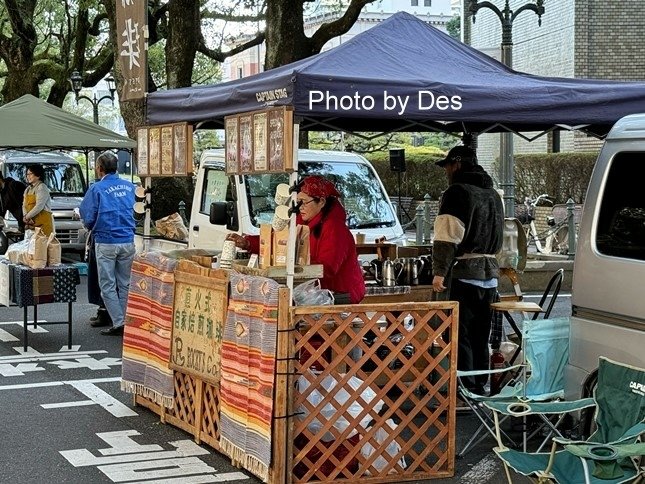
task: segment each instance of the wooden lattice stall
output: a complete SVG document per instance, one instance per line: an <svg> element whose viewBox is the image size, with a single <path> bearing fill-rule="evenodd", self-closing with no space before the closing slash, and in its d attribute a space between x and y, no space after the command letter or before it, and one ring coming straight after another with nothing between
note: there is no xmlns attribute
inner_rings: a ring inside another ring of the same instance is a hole
<svg viewBox="0 0 645 484"><path fill-rule="evenodd" d="M282 328L282 335L289 334L290 338L279 338L278 353L293 355L279 360L287 363L286 442L291 443L286 459L284 482L298 483L314 481L333 482L391 482L448 477L454 475L455 437L456 361L458 306L455 302L400 303L393 312L392 305L377 304L371 305L300 307L292 308L290 327Z"/></svg>
<svg viewBox="0 0 645 484"><path fill-rule="evenodd" d="M205 443L219 451L219 385L213 385L194 376L174 370L174 382L175 392L173 409L165 408L138 394L135 398L136 404L144 406L160 416L161 421L175 426L191 434L197 443Z"/></svg>
<svg viewBox="0 0 645 484"><path fill-rule="evenodd" d="M384 483L449 477L454 474L455 442L456 354L458 306L455 302L400 303L393 312L391 304L302 307L289 308L289 291L281 288L280 295L272 444L273 452L268 482L272 484L315 482L357 482ZM196 442L202 442L219 451L219 386L175 369L174 374L174 409L166 409L141 396L135 401L160 415L162 422L174 425L193 435Z"/></svg>

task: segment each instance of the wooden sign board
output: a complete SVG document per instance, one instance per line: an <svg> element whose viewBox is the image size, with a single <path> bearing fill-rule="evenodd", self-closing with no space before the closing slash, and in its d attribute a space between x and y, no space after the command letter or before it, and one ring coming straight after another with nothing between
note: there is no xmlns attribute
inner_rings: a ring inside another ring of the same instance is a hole
<svg viewBox="0 0 645 484"><path fill-rule="evenodd" d="M137 173L140 177L153 176L186 176L193 172L192 151L192 126L185 123L175 123L177 124L142 127L137 130Z"/></svg>
<svg viewBox="0 0 645 484"><path fill-rule="evenodd" d="M183 262L184 268L195 267L191 272L185 272L179 265L175 272L175 283L171 356L170 367L215 384L219 383L221 376L221 346L228 301L228 278L227 271L206 269L187 261Z"/></svg>
<svg viewBox="0 0 645 484"><path fill-rule="evenodd" d="M283 172L293 171L294 167L293 158L294 134L293 111L286 107L278 107L225 117L226 174L237 174Z"/></svg>

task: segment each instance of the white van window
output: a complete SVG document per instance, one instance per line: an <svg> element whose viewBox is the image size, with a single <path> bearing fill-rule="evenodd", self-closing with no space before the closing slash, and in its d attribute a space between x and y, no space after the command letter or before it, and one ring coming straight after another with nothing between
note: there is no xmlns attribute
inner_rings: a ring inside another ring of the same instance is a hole
<svg viewBox="0 0 645 484"><path fill-rule="evenodd" d="M596 236L596 245L600 253L611 256L641 260L645 260L645 199L642 195L642 180L634 175L634 167L645 162L645 152L624 152L616 155L611 162L598 219L598 228Z"/></svg>
<svg viewBox="0 0 645 484"><path fill-rule="evenodd" d="M85 183L83 175L79 165L66 163L44 163L44 180L42 180L48 187L52 196L73 196L82 197L85 192ZM26 182L26 171L28 164L24 163L6 163L6 168L7 176Z"/></svg>
<svg viewBox="0 0 645 484"><path fill-rule="evenodd" d="M222 202L230 199L230 194L228 199L227 196L227 190L229 183L228 177L222 169L207 168L205 171L204 190L202 190L202 198L200 206L200 212L207 215L210 213L210 207L212 202Z"/></svg>
<svg viewBox="0 0 645 484"><path fill-rule="evenodd" d="M396 225L396 219L378 180L372 168L368 165L353 163L303 162L299 164L300 177L316 174L321 175L333 182L341 194L341 200L347 212L347 222L350 229L362 229L392 227ZM246 175L247 192L251 218L252 223L257 226L262 223L271 223L275 206L274 198L276 186L280 183L288 183L288 176L283 174Z"/></svg>

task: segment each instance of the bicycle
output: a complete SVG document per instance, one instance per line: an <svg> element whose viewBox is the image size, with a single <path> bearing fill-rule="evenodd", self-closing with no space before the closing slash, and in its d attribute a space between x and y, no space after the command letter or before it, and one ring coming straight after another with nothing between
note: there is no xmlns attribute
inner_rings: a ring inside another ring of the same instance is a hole
<svg viewBox="0 0 645 484"><path fill-rule="evenodd" d="M547 216L546 220L548 227L544 232L538 232L535 222L535 209L542 200L553 205L551 197L547 194L541 194L535 198L525 197L524 201L525 213L521 214L517 217L525 228L526 233L527 247L532 243L534 243L538 252L545 255L556 254L568 254L569 250L569 225L566 217L558 221L552 216ZM544 239L544 245L541 243Z"/></svg>

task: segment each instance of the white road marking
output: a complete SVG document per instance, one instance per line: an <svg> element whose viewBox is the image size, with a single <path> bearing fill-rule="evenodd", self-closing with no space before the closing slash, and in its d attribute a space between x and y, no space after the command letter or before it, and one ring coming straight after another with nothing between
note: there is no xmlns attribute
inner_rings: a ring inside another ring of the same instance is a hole
<svg viewBox="0 0 645 484"><path fill-rule="evenodd" d="M72 347L71 348L67 348L66 344L64 347L63 345L59 351L60 352L75 352L79 351L80 347L80 345L72 345Z"/></svg>
<svg viewBox="0 0 645 484"><path fill-rule="evenodd" d="M485 457L473 466L470 471L469 471L460 478L460 483L465 484L478 483L483 484L493 477L500 474L500 464L493 454Z"/></svg>
<svg viewBox="0 0 645 484"><path fill-rule="evenodd" d="M158 461L209 454L208 450L202 448L190 440L181 440L168 443L177 449L175 450L163 450L151 452L124 453L124 449L118 447L114 448L115 454L103 457L98 457L94 455L87 449L79 449L59 451L74 467L101 466L106 466L117 464L140 462ZM125 452L131 452L133 448L126 448ZM161 467L157 462L156 466ZM96 434L100 437L102 434Z"/></svg>
<svg viewBox="0 0 645 484"><path fill-rule="evenodd" d="M98 388L95 384L86 381L66 382L68 385L72 386L117 418L134 416L138 416L138 414L115 398L106 392Z"/></svg>
<svg viewBox="0 0 645 484"><path fill-rule="evenodd" d="M90 350L92 351L70 352L66 354L56 353L48 353L44 354L38 353L27 353L19 355L0 356L0 363L20 363L31 362L46 361L60 359L68 359L89 357L92 354L104 354L108 353L107 350Z"/></svg>
<svg viewBox="0 0 645 484"><path fill-rule="evenodd" d="M81 400L83 401L65 402L49 404L41 404L41 407L45 409L50 409L61 408L72 407L83 406L96 405L97 403L91 400Z"/></svg>
<svg viewBox="0 0 645 484"><path fill-rule="evenodd" d="M194 484L211 483L226 482L242 480L247 480L250 478L241 472L232 472L230 473L225 473L213 475L198 475L166 479L159 479L152 481L135 481L127 484Z"/></svg>
<svg viewBox="0 0 645 484"><path fill-rule="evenodd" d="M19 341L19 339L15 336L8 332L3 329L0 328L0 341L2 342Z"/></svg>
<svg viewBox="0 0 645 484"><path fill-rule="evenodd" d="M116 366L121 365L121 358L113 358L109 357L98 360L89 356L87 357L74 358L75 361L60 360L49 362L50 365L57 365L61 369L72 369L87 368L94 371L99 370L109 370L111 366Z"/></svg>
<svg viewBox="0 0 645 484"><path fill-rule="evenodd" d="M129 453L152 452L163 451L162 447L155 444L143 445L138 443L130 437L142 435L137 431L132 429L130 430L107 432L97 434L97 436L107 443L111 447L97 450L103 455L115 455Z"/></svg>
<svg viewBox="0 0 645 484"><path fill-rule="evenodd" d="M52 382L32 383L23 384L7 385L0 385L0 391L5 390L25 389L34 388L56 386L61 386L67 384L73 385L71 384L82 382L99 383L120 382L122 377L112 377L108 378L100 378L83 380L63 381Z"/></svg>
<svg viewBox="0 0 645 484"><path fill-rule="evenodd" d="M190 475L191 474L201 474L214 473L215 469L196 457L184 457L160 460L135 462L131 462L120 464L98 466L98 469L114 482L122 482L131 481L135 479L144 479L147 483L149 479L156 479Z"/></svg>
<svg viewBox="0 0 645 484"><path fill-rule="evenodd" d="M96 456L87 449L64 450L59 452L74 467L95 466L114 482L127 482L131 484L193 484L227 482L250 479L243 472L233 472L217 474L215 469L201 460L197 456L210 454L210 452L187 439L168 442L176 450L165 450L157 444L140 445L132 437L142 435L136 430L118 431L95 434L111 446L97 451L104 456Z"/></svg>
<svg viewBox="0 0 645 484"><path fill-rule="evenodd" d="M33 327L33 321L28 321L27 329L32 333L47 333L49 332L42 326ZM24 327L24 320L18 321L12 321L0 322L0 325L18 325L22 330ZM41 319L43 320L38 320L38 324L39 323L47 322L47 320Z"/></svg>
<svg viewBox="0 0 645 484"><path fill-rule="evenodd" d="M27 372L44 371L46 368L39 367L37 363L20 363L15 366L7 363L0 363L0 375L6 377L19 376L23 376Z"/></svg>

